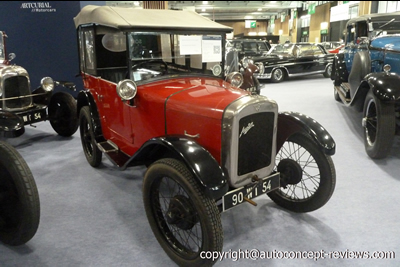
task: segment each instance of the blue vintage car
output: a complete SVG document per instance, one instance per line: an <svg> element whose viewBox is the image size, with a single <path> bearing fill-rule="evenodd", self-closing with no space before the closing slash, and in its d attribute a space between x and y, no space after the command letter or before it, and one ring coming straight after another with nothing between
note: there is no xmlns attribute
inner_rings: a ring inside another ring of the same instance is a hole
<svg viewBox="0 0 400 267"><path fill-rule="evenodd" d="M334 82L334 96L337 101L343 102L345 106L352 107L363 113L362 125L364 129L364 137L365 149L369 157L375 159L385 158L389 155L395 136L400 134L400 119L399 115L400 105L400 12L364 15L348 21L346 28L345 48L343 52L335 56L331 78Z"/></svg>

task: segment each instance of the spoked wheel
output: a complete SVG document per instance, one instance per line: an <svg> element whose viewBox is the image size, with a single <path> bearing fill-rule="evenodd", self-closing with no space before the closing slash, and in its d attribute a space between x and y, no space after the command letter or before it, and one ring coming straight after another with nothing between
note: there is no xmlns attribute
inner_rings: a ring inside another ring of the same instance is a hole
<svg viewBox="0 0 400 267"><path fill-rule="evenodd" d="M80 124L80 132L82 147L84 151L85 156L87 160L91 166L96 167L100 165L102 158L102 153L96 144L93 129L93 125L91 117L89 106L85 106L81 109L79 118Z"/></svg>
<svg viewBox="0 0 400 267"><path fill-rule="evenodd" d="M58 92L52 96L49 104L48 109L50 123L55 131L60 135L67 137L73 135L76 131L78 127L77 107L76 100L69 94L62 92Z"/></svg>
<svg viewBox="0 0 400 267"><path fill-rule="evenodd" d="M0 241L13 246L21 245L27 242L35 235L39 225L40 215L40 205L38 191L32 174L27 164L20 154L10 145L4 142L0 142Z"/></svg>
<svg viewBox="0 0 400 267"><path fill-rule="evenodd" d="M202 266L211 265L215 262L200 258L201 251L221 251L223 244L223 234L221 220L219 212L215 202L201 191L198 184L195 180L184 164L177 160L173 159L162 159L152 164L147 171L144 179L143 188L143 197L147 218L154 234L160 244L169 257L180 266Z"/></svg>
<svg viewBox="0 0 400 267"><path fill-rule="evenodd" d="M381 101L370 91L367 95L365 100L363 113L364 115L362 122L364 129L364 139L365 149L369 157L376 159L386 158L390 152L393 142L395 134L396 121L395 114L395 106L391 103L386 103Z"/></svg>
<svg viewBox="0 0 400 267"><path fill-rule="evenodd" d="M291 211L298 212L309 212L318 209L327 203L333 193L335 186L336 178L334 165L331 157L323 153L314 141L308 136L301 134L295 134L286 141L278 153L276 158L277 170L281 175L281 188L267 194L277 204Z"/></svg>

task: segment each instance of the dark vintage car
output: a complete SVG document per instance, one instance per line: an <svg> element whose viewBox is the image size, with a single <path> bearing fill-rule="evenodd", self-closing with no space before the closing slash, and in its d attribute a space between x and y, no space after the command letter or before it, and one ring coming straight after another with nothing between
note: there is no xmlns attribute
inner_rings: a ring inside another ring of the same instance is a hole
<svg viewBox="0 0 400 267"><path fill-rule="evenodd" d="M264 40L252 39L235 39L228 41L232 46L234 48L239 52L239 58L240 60L244 58L245 57L256 57L265 55L271 48L271 46L268 42Z"/></svg>
<svg viewBox="0 0 400 267"><path fill-rule="evenodd" d="M273 82L281 82L287 77L291 77L318 74L323 74L325 78L329 78L331 74L332 64L334 55L327 52L320 44L304 43L289 43L285 44L280 44L273 46L266 56L258 57L254 57L253 61L259 68L259 72L254 75L260 80L269 79Z"/></svg>
<svg viewBox="0 0 400 267"><path fill-rule="evenodd" d="M346 43L343 53L338 54L335 59L331 78L334 82L334 95L336 100L363 113L362 125L364 129L364 142L366 152L370 158L375 159L386 158L389 154L393 144L395 135L400 135L400 63L400 11L395 13L375 14L365 15L349 20L346 27Z"/></svg>
<svg viewBox="0 0 400 267"><path fill-rule="evenodd" d="M0 114L3 131L5 136L18 136L24 133L24 128L20 126L28 125L43 121L49 120L54 130L61 136L70 136L76 132L78 125L78 121L76 113L76 101L70 94L63 92L54 93L54 88L59 85L74 90L75 86L68 82L53 81L51 77L44 77L41 81L41 85L31 93L29 73L23 67L16 65L10 63L15 58L15 54L11 53L6 57L6 33L0 30Z"/></svg>
<svg viewBox="0 0 400 267"><path fill-rule="evenodd" d="M279 205L294 212L308 212L320 208L330 199L335 187L335 169L331 157L335 152L335 142L326 130L312 118L295 112L279 112L277 103L267 97L251 93L235 86L236 80L225 76L225 46L226 34L232 32L231 28L214 22L194 12L189 11L136 9L88 5L74 18L79 46L80 69L84 85L78 96L78 106L82 147L88 163L95 168L101 164L103 154L113 163L122 170L132 166L147 166L142 191L145 210L152 231L167 255L180 266L213 265L213 260L201 256L202 251L223 251L223 232L220 214L245 202L256 205L254 198L266 194Z"/></svg>

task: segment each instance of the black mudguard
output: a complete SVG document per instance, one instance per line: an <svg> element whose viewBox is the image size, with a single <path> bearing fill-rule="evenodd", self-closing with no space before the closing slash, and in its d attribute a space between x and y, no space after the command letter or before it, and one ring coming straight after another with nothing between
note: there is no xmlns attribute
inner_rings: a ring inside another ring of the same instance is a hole
<svg viewBox="0 0 400 267"><path fill-rule="evenodd" d="M89 106L90 111L91 113L92 123L96 141L99 142L104 141L104 139L101 126L100 117L98 110L93 97L91 93L83 90L78 93L77 100L77 113L79 118L80 109L84 106Z"/></svg>
<svg viewBox="0 0 400 267"><path fill-rule="evenodd" d="M335 142L327 130L323 127L316 121L310 117L296 112L283 112L278 114L278 120L277 143L277 152L281 148L285 141L292 135L296 133L302 132L310 136L318 145L325 154L330 155L334 155L335 153L336 146Z"/></svg>
<svg viewBox="0 0 400 267"><path fill-rule="evenodd" d="M24 123L23 119L19 116L10 112L0 111L0 132L3 132L4 137L11 138L17 137L22 135L25 132Z"/></svg>
<svg viewBox="0 0 400 267"><path fill-rule="evenodd" d="M371 73L367 75L364 79L368 82L372 91L380 100L385 101L400 101L400 86L399 88L400 80L400 75L394 73L390 73L380 72L378 73Z"/></svg>
<svg viewBox="0 0 400 267"><path fill-rule="evenodd" d="M160 137L151 139L144 144L141 148L125 165L125 167L137 165L137 163L144 163L147 165L159 159L168 157L175 158L182 161L187 166L189 170L194 176L202 187L207 195L214 199L219 199L227 192L229 187L228 185L227 176L213 156L204 148L194 141L191 140L184 137L174 136L170 136L166 137Z"/></svg>

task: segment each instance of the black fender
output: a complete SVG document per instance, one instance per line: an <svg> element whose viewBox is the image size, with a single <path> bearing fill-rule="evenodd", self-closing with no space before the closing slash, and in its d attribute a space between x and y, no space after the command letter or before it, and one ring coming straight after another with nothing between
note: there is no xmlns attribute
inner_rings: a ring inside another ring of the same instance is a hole
<svg viewBox="0 0 400 267"><path fill-rule="evenodd" d="M0 111L0 132L3 132L4 137L11 138L18 137L22 135L25 132L24 123L23 119L19 116L13 113L4 111Z"/></svg>
<svg viewBox="0 0 400 267"><path fill-rule="evenodd" d="M390 73L380 72L378 73L371 73L366 76L365 79L369 84L372 91L380 100L385 101L395 101L400 100L400 75L394 73Z"/></svg>
<svg viewBox="0 0 400 267"><path fill-rule="evenodd" d="M381 72L377 73L370 73L364 77L363 81L359 85L355 94L351 101L350 105L355 107L357 111L362 111L363 109L365 98L367 94L370 90L376 95L379 100L387 102L392 102L400 100L400 89L398 86L400 83L400 76L395 73L388 73Z"/></svg>
<svg viewBox="0 0 400 267"><path fill-rule="evenodd" d="M302 132L310 136L318 145L323 152L328 155L335 155L336 146L335 142L332 137L324 127L316 121L310 117L296 112L282 112L278 114L277 146L277 153L286 140L292 135L296 133Z"/></svg>
<svg viewBox="0 0 400 267"><path fill-rule="evenodd" d="M78 93L77 100L77 114L79 118L80 111L83 106L89 106L93 126L93 130L95 135L95 138L97 142L101 142L105 140L103 136L101 125L100 117L96 104L92 95L90 92L83 90Z"/></svg>
<svg viewBox="0 0 400 267"><path fill-rule="evenodd" d="M336 54L334 57L332 69L331 80L335 81L335 85L340 85L341 82L347 82L349 74L347 70L344 58L344 54Z"/></svg>
<svg viewBox="0 0 400 267"><path fill-rule="evenodd" d="M167 137L163 137L153 138L147 141L127 162L124 167L133 166L139 163L148 165L159 159L168 157L177 159L183 162L194 176L207 195L214 199L219 199L227 192L229 187L227 179L227 176L213 156L204 148L194 141L181 136L169 136Z"/></svg>

